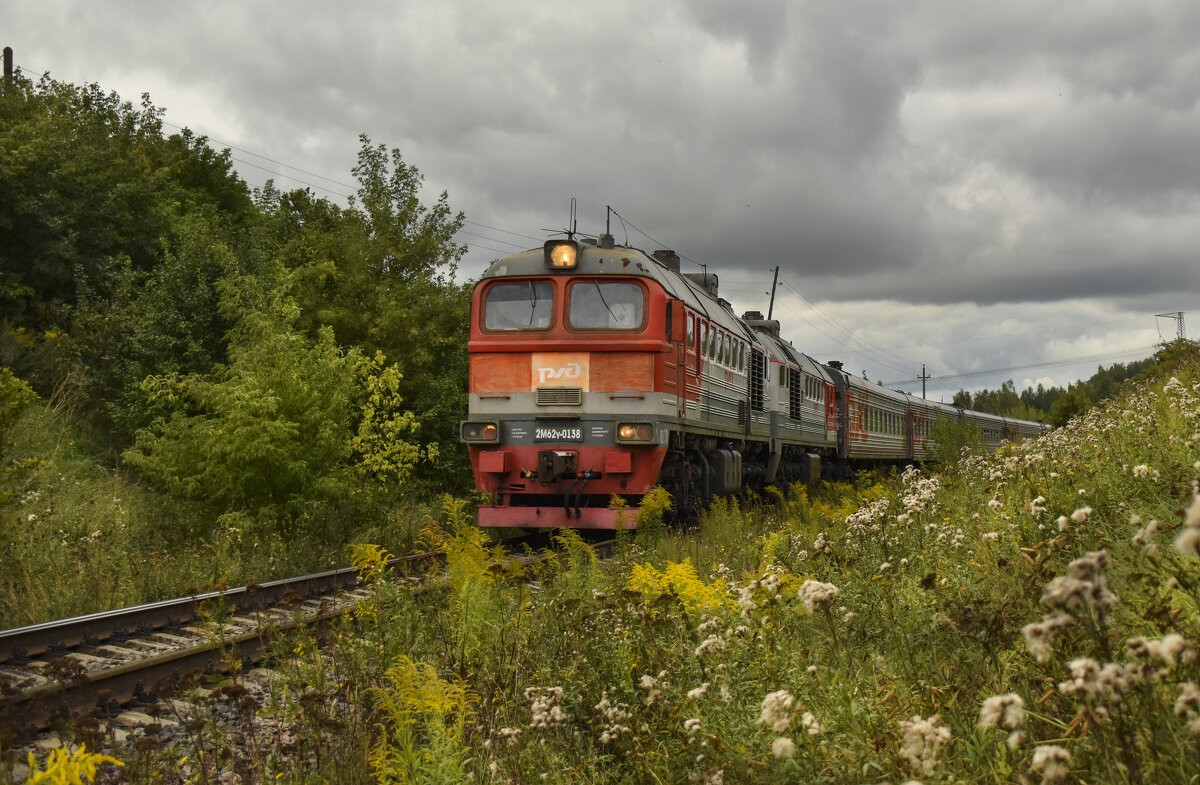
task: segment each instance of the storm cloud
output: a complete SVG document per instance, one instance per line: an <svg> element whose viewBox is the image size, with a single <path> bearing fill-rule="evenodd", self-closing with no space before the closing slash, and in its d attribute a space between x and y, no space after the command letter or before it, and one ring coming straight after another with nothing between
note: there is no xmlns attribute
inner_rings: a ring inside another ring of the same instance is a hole
<svg viewBox="0 0 1200 785"><path fill-rule="evenodd" d="M349 191L358 133L399 149L422 173L431 199L444 190L467 217L462 275L473 278L495 257L531 246L567 223L570 198L578 199L580 231L598 234L612 205L616 239L651 250L663 244L722 277L724 295L738 309L766 309L772 268L781 267L776 314L798 348L888 381L915 377L923 362L936 375L955 377L931 388L939 395L1002 381L1066 383L1113 361L1137 359L1175 328L1153 315L1194 309L1200 278L1200 8L1191 2L823 3L616 0L568 5L530 0L329 3L275 1L194 5L50 0L11 8L7 31L22 68L72 82L95 81L133 101L146 90L173 122L232 147L242 176L342 199Z"/></svg>

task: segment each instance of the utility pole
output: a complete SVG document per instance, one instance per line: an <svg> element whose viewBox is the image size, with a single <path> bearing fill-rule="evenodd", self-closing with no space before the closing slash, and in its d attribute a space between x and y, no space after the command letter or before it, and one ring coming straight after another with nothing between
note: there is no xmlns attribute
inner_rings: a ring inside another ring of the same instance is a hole
<svg viewBox="0 0 1200 785"><path fill-rule="evenodd" d="M1167 312L1169 313L1156 314L1156 317L1169 318L1174 319L1177 324L1177 340L1181 342L1186 341L1186 333L1184 323L1184 312Z"/></svg>
<svg viewBox="0 0 1200 785"><path fill-rule="evenodd" d="M777 265L774 269L774 275L770 294L771 294L767 318L769 320L772 318L773 306L779 271L779 266Z"/></svg>
<svg viewBox="0 0 1200 785"><path fill-rule="evenodd" d="M923 363L921 375L918 377L922 382L922 398L925 399L926 397L926 382L931 376L927 374L926 367Z"/></svg>
<svg viewBox="0 0 1200 785"><path fill-rule="evenodd" d="M6 81L10 80L13 76L14 67L13 64L13 48L5 46L3 50L3 73Z"/></svg>

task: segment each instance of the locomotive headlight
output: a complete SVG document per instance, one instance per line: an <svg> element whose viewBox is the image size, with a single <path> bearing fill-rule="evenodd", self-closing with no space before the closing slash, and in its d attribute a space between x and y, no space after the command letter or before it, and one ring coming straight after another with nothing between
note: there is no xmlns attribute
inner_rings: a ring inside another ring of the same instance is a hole
<svg viewBox="0 0 1200 785"><path fill-rule="evenodd" d="M653 440L654 436L654 429L652 425L647 423L625 423L619 425L617 431L617 440L620 442L649 442Z"/></svg>
<svg viewBox="0 0 1200 785"><path fill-rule="evenodd" d="M461 439L465 442L481 442L485 443L498 441L498 429L496 423L464 422L461 427Z"/></svg>
<svg viewBox="0 0 1200 785"><path fill-rule="evenodd" d="M578 259L579 245L572 240L550 240L545 243L544 248L545 262L548 267L558 269L571 269L575 267Z"/></svg>

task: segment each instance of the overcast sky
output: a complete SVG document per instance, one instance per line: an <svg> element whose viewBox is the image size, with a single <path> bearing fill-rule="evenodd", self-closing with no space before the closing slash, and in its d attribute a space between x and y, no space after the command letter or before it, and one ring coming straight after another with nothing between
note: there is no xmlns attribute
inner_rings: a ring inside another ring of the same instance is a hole
<svg viewBox="0 0 1200 785"><path fill-rule="evenodd" d="M240 173L254 185L273 175L281 188L304 187L338 200L349 192L359 133L394 148L422 172L431 202L442 190L466 217L464 275L473 279L496 257L537 245L568 221L570 198L577 198L579 231L600 233L609 204L631 225L614 220L615 239L643 248L669 247L720 276L722 294L738 310L766 310L773 266L781 267L774 314L799 350L886 382L915 378L926 364L931 398L950 397L959 387L1069 383L1112 363L1144 358L1162 338L1174 338L1177 322L1154 315L1183 310L1193 339L1200 328L1200 2L1107 2L827 2L616 0L568 3L528 0L436 0L377 2L112 2L41 0L5 3L4 40L25 72L101 86L135 102L146 91L174 126L186 126L232 150Z"/></svg>

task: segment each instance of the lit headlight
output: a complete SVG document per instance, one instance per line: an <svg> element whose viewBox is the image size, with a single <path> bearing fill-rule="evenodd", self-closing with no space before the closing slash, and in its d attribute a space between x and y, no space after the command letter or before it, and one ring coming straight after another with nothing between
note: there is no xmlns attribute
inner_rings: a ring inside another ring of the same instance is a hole
<svg viewBox="0 0 1200 785"><path fill-rule="evenodd" d="M544 245L545 262L547 267L559 269L571 269L576 266L579 249L578 244L572 240L549 240Z"/></svg>
<svg viewBox="0 0 1200 785"><path fill-rule="evenodd" d="M461 439L465 442L496 442L498 439L498 429L495 423L464 422L461 427Z"/></svg>
<svg viewBox="0 0 1200 785"><path fill-rule="evenodd" d="M620 424L617 429L618 441L625 442L649 442L653 440L654 436L654 430L653 426L647 423L628 423L626 424Z"/></svg>

